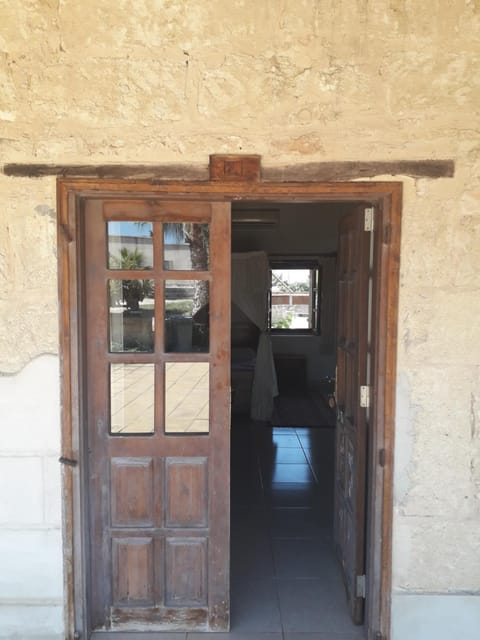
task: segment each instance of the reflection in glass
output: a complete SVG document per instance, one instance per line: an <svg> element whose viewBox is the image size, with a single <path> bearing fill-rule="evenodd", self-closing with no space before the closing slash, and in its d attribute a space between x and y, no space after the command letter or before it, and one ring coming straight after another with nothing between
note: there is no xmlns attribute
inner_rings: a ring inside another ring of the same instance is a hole
<svg viewBox="0 0 480 640"><path fill-rule="evenodd" d="M173 270L197 270L199 271L208 270L209 266L209 224L187 223L164 223L164 269Z"/></svg>
<svg viewBox="0 0 480 640"><path fill-rule="evenodd" d="M108 267L111 269L148 269L153 267L153 226L151 222L111 221L107 223L108 241Z"/></svg>
<svg viewBox="0 0 480 640"><path fill-rule="evenodd" d="M165 402L165 433L209 433L209 363L166 363L166 374L165 385L166 389Z"/></svg>
<svg viewBox="0 0 480 640"><path fill-rule="evenodd" d="M134 279L132 280L110 280L108 288L110 325L110 352L152 352L154 347L154 280L144 280Z"/></svg>
<svg viewBox="0 0 480 640"><path fill-rule="evenodd" d="M154 364L110 364L110 391L111 421L110 430L112 434L154 433Z"/></svg>
<svg viewBox="0 0 480 640"><path fill-rule="evenodd" d="M209 348L209 282L202 280L166 280L165 285L165 352L208 352Z"/></svg>

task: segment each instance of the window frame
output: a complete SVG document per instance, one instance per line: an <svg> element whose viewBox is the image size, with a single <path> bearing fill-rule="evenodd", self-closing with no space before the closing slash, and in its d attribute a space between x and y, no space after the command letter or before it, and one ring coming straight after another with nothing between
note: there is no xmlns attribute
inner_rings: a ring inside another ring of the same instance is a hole
<svg viewBox="0 0 480 640"><path fill-rule="evenodd" d="M318 258L304 257L277 257L271 256L269 259L269 272L270 276L269 280L268 301L268 330L273 335L321 335L321 306L322 284L322 265ZM272 327L272 272L277 269L294 270L308 270L312 272L310 290L310 301L309 303L310 309L309 319L311 327L307 328L278 328Z"/></svg>

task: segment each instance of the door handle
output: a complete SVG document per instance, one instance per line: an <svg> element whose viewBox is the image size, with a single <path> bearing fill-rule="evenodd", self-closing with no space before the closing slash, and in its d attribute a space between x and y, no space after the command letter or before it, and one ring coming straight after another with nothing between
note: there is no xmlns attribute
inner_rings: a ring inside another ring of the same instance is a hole
<svg viewBox="0 0 480 640"><path fill-rule="evenodd" d="M67 466L76 467L78 463L78 461L73 459L62 456L57 460L62 464L67 465Z"/></svg>

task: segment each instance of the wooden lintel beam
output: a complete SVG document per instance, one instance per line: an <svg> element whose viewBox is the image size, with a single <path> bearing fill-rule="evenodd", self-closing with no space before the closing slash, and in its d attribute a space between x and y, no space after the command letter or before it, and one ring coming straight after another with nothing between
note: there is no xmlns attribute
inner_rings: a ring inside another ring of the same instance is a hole
<svg viewBox="0 0 480 640"><path fill-rule="evenodd" d="M164 165L150 165L146 164L138 165L122 164L100 165L68 164L63 165L55 164L43 164L12 163L3 165L3 172L6 176L36 178L51 176L69 178L127 179L146 180L172 180L207 181L209 176L208 166L168 164Z"/></svg>
<svg viewBox="0 0 480 640"><path fill-rule="evenodd" d="M262 167L262 182L338 182L385 175L396 176L407 176L415 178L450 178L454 176L455 164L453 160L417 160L411 161L402 160L398 161L377 161L316 162L275 167ZM163 165L94 165L74 164L66 165L48 164L10 163L3 166L3 174L9 176L35 178L54 176L70 178L130 179L149 181L154 180L209 181L209 166L169 164Z"/></svg>
<svg viewBox="0 0 480 640"><path fill-rule="evenodd" d="M454 176L455 164L453 160L417 160L413 161L401 160L399 161L349 161L309 163L279 167L263 167L262 172L263 180L268 182L299 181L332 182L353 180L361 178L370 178L384 175L397 176L406 176L416 178L449 178Z"/></svg>

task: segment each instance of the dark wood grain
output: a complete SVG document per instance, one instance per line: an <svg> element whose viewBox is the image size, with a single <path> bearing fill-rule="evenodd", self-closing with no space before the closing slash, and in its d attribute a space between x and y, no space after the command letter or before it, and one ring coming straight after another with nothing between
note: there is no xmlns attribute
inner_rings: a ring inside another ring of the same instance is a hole
<svg viewBox="0 0 480 640"><path fill-rule="evenodd" d="M406 176L416 178L450 178L454 176L455 164L453 160L400 160L396 161L350 161L300 164L281 167L263 167L263 180L268 181L329 181L333 182L388 175L393 176Z"/></svg>
<svg viewBox="0 0 480 640"><path fill-rule="evenodd" d="M230 411L231 393L230 370L231 282L231 212L229 203L213 203L212 208L212 221L211 244L217 249L211 256L211 268L216 277L213 281L211 293L211 351L213 356L211 366L211 380L212 396L216 402L215 411L211 408L211 430L210 435L212 442L209 457L210 472L209 477L209 520L216 525L210 532L208 552L209 629L213 631L225 631L229 629L230 621L230 570L229 561L224 563L223 558L229 558L230 548Z"/></svg>
<svg viewBox="0 0 480 640"><path fill-rule="evenodd" d="M163 478L154 477L154 470L153 459L145 457L136 459L128 458L111 458L111 522L113 527L151 527L155 525L154 488ZM161 492L157 492L156 500L161 499Z"/></svg>
<svg viewBox="0 0 480 640"><path fill-rule="evenodd" d="M207 605L208 587L207 577L208 573L207 558L207 538L166 537L166 558L165 563L166 578L165 582L166 586L165 601L166 607L170 606L187 608Z"/></svg>
<svg viewBox="0 0 480 640"><path fill-rule="evenodd" d="M209 176L211 181L235 181L244 182L259 181L261 173L261 157L258 155L230 155L210 154Z"/></svg>
<svg viewBox="0 0 480 640"><path fill-rule="evenodd" d="M8 176L25 177L43 177L47 176L70 177L84 177L100 179L130 179L135 178L141 180L157 179L168 180L208 180L208 166L206 162L204 166L169 164L163 165L131 164L118 165L112 164L101 165L79 164L71 164L21 163L6 163L3 167L3 173Z"/></svg>
<svg viewBox="0 0 480 640"><path fill-rule="evenodd" d="M55 176L68 178L121 179L135 179L143 181L160 181L179 180L200 181L249 182L259 181L260 172L254 161L241 160L242 156L228 156L231 160L215 160L209 170L208 166L174 165L100 165L27 163L5 163L2 172L9 177L36 177ZM261 173L263 181L280 182L294 182L329 181L334 182L386 175L419 178L452 178L456 170L454 160L449 159L425 160L315 162L283 166L264 166Z"/></svg>
<svg viewBox="0 0 480 640"><path fill-rule="evenodd" d="M154 541L152 537L113 537L112 542L112 554L113 558L112 567L112 581L113 585L112 594L112 606L133 606L137 605L150 606L154 605L154 594L155 590L154 577L154 569L156 565L154 555Z"/></svg>
<svg viewBox="0 0 480 640"><path fill-rule="evenodd" d="M184 528L195 527L208 527L208 475L207 458L166 458L166 493L167 497L166 512L166 527Z"/></svg>

